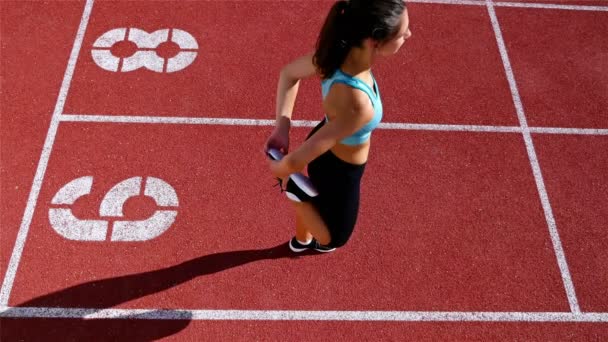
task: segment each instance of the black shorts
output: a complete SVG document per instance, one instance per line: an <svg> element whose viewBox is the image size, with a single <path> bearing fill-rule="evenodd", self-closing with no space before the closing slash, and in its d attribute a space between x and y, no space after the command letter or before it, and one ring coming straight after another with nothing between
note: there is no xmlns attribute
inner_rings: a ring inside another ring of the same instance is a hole
<svg viewBox="0 0 608 342"><path fill-rule="evenodd" d="M329 150L313 160L307 167L309 177L319 194L313 198L307 197L301 201L309 202L317 209L329 230L331 237L330 247L341 247L348 241L354 229L358 216L360 197L360 184L366 164L357 165L346 162L336 156ZM286 191L294 193L298 191L297 187L293 181L289 180L286 186ZM306 139L310 137L324 125L326 120L322 120L309 134Z"/></svg>

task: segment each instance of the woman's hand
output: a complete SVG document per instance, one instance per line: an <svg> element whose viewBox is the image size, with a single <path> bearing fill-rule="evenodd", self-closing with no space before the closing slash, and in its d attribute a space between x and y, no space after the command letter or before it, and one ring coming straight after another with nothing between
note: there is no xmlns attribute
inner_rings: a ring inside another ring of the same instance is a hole
<svg viewBox="0 0 608 342"><path fill-rule="evenodd" d="M274 177L278 178L286 182L289 176L289 175L293 173L294 171L290 169L287 163L285 158L281 159L283 160L277 161L273 160L269 160L269 165L271 172L272 173Z"/></svg>
<svg viewBox="0 0 608 342"><path fill-rule="evenodd" d="M283 117L279 121L275 127L271 135L267 140L264 147L265 154L270 148L278 149L283 155L287 155L289 151L289 135L290 123L288 118Z"/></svg>
<svg viewBox="0 0 608 342"><path fill-rule="evenodd" d="M289 148L289 135L288 131L282 131L276 128L271 135L265 143L264 152L267 152L271 148L277 149L284 155L288 154Z"/></svg>
<svg viewBox="0 0 608 342"><path fill-rule="evenodd" d="M266 142L264 149L265 153L271 148L279 150L284 156L287 155L289 148L289 130L281 125L277 125L273 132L269 138ZM270 168L273 175L278 178L286 181L290 173L284 159L280 161L270 160L269 163Z"/></svg>

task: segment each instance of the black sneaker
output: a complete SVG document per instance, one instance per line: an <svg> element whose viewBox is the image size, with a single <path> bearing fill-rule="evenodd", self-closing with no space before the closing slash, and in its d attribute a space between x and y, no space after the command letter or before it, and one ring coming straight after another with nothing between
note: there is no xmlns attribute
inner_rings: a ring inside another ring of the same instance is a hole
<svg viewBox="0 0 608 342"><path fill-rule="evenodd" d="M337 248L333 248L322 245L314 238L306 245L301 244L294 236L289 242L289 247L292 251L297 253L305 251L309 249L313 249L319 252L325 253L334 251Z"/></svg>

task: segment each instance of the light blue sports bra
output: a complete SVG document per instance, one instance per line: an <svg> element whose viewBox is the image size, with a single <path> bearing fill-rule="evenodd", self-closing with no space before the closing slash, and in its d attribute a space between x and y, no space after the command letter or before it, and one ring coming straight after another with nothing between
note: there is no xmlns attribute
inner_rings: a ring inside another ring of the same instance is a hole
<svg viewBox="0 0 608 342"><path fill-rule="evenodd" d="M342 83L365 92L369 97L372 103L374 110L374 117L363 127L352 135L342 140L341 143L348 145L356 145L361 144L369 140L372 131L377 127L381 120L383 115L383 109L379 90L376 82L372 74L373 83L376 93L365 82L358 78L347 74L338 69L331 77L322 81L322 90L323 100L327 95L331 87L334 83ZM327 115L325 115L325 120L328 121Z"/></svg>

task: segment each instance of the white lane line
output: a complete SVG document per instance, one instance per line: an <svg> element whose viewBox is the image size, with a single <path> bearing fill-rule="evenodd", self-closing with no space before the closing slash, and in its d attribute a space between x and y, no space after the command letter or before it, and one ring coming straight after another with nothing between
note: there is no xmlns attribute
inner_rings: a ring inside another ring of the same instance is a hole
<svg viewBox="0 0 608 342"><path fill-rule="evenodd" d="M608 4L605 6L577 5L554 4L548 3L527 3L517 2L501 1L499 2L494 2L494 7L511 7L516 8L539 9L553 9L562 10L585 11L595 11L597 12L608 11ZM481 0L409 0L407 2L411 3L434 4L457 5L485 6L485 1Z"/></svg>
<svg viewBox="0 0 608 342"><path fill-rule="evenodd" d="M273 321L294 320L302 321L309 320L338 321L395 321L458 322L471 321L484 322L608 322L608 313L578 313L556 312L436 312L414 311L294 311L272 310L197 310L137 309L109 309L75 308L21 307L8 307L0 309L0 317L29 318L64 318L87 319L133 319L176 320L249 320L259 321L275 320Z"/></svg>
<svg viewBox="0 0 608 342"><path fill-rule="evenodd" d="M23 251L42 184L60 121L60 119L71 82L78 57L93 5L93 0L87 0L84 9L64 76L45 141L35 175L34 179L18 234L5 277L0 292L0 306L7 306L10 294Z"/></svg>
<svg viewBox="0 0 608 342"><path fill-rule="evenodd" d="M222 118L180 117L133 116L93 115L73 114L63 114L60 121L71 122L117 123L170 124L212 125L263 126L273 126L276 120L252 119ZM385 129L418 130L457 131L488 132L506 132L517 133L521 132L520 127L514 126L510 127L506 126L486 126L464 125L411 124L404 123L381 123L378 128ZM294 127L313 127L317 125L319 121L299 120L293 120L290 124Z"/></svg>
<svg viewBox="0 0 608 342"><path fill-rule="evenodd" d="M494 8L492 0L486 0L487 8L492 24L508 81L511 89L512 97L520 124L537 188L545 215L554 249L570 308L573 313L580 313L580 309L564 252L544 182L539 162L537 157L519 93L499 23Z"/></svg>
<svg viewBox="0 0 608 342"><path fill-rule="evenodd" d="M413 3L434 4L457 5L466 5L481 6L485 6L485 2L482 0L406 0L407 3Z"/></svg>
<svg viewBox="0 0 608 342"><path fill-rule="evenodd" d="M400 130L419 130L442 131L451 131L474 132L484 132L507 133L520 133L521 131L520 127L512 126L493 126L471 125L434 124L423 124L401 123L381 123L377 128Z"/></svg>
<svg viewBox="0 0 608 342"><path fill-rule="evenodd" d="M560 4L538 3L528 3L506 2L494 2L494 7L505 7L526 8L549 9L567 10L584 11L594 11L599 12L608 11L608 6L601 6L579 5L566 5Z"/></svg>
<svg viewBox="0 0 608 342"><path fill-rule="evenodd" d="M126 116L75 114L65 114L60 117L60 121L69 122L114 123L162 124L214 125L270 126L275 125L275 120L253 119L217 118L191 117L169 117L147 116ZM438 131L488 132L503 133L522 133L522 128L518 126L467 125L437 124L395 123L380 123L378 129L409 130ZM530 132L541 134L560 134L583 135L608 135L608 129L570 128L536 127L529 127ZM297 127L314 127L319 121L297 120L292 120L292 126Z"/></svg>
<svg viewBox="0 0 608 342"><path fill-rule="evenodd" d="M179 124L202 125L229 125L252 126L274 126L275 120L242 119L228 118L209 118L187 117L166 117L144 116L125 116L99 115L63 114L60 121L71 122L88 122L111 123L134 123L157 124ZM313 125L313 121L300 121L296 123ZM291 125L296 125L293 121Z"/></svg>
<svg viewBox="0 0 608 342"><path fill-rule="evenodd" d="M530 127L529 129L531 133L554 134L566 134L589 135L608 135L608 129L593 129L571 128L561 128L539 127Z"/></svg>

